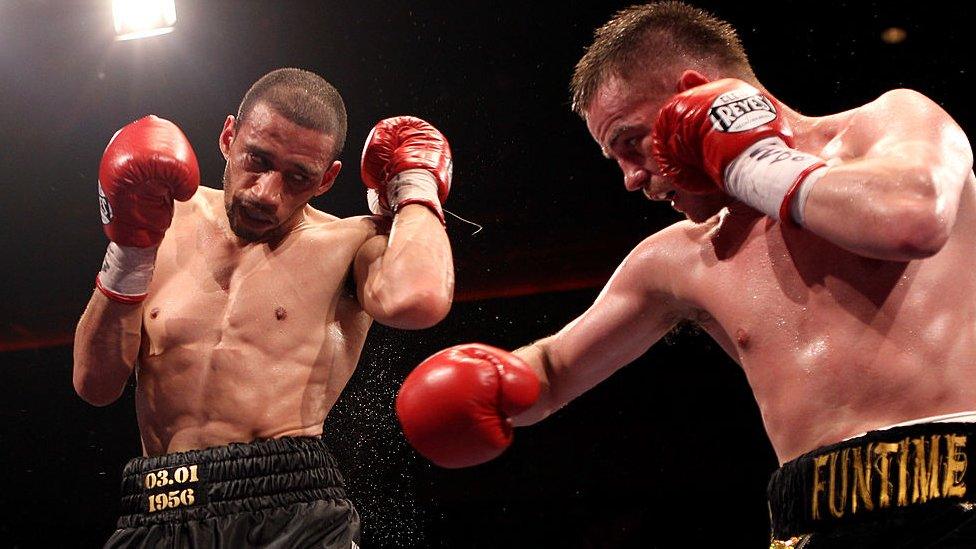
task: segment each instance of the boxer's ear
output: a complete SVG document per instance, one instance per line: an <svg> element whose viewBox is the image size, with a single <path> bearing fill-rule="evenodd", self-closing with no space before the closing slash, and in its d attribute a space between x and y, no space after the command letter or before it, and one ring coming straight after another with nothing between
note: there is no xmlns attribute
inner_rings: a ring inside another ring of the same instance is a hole
<svg viewBox="0 0 976 549"><path fill-rule="evenodd" d="M228 115L226 119L218 140L218 145L223 156L227 161L230 151L230 146L233 140L235 133L235 117L232 115Z"/></svg>
<svg viewBox="0 0 976 549"><path fill-rule="evenodd" d="M678 81L676 91L680 93L689 89L708 83L711 80L696 70L688 69L683 71Z"/></svg>
<svg viewBox="0 0 976 549"><path fill-rule="evenodd" d="M318 196L328 191L332 186L341 168L341 161L335 160L325 173L318 187L315 192L314 196Z"/></svg>

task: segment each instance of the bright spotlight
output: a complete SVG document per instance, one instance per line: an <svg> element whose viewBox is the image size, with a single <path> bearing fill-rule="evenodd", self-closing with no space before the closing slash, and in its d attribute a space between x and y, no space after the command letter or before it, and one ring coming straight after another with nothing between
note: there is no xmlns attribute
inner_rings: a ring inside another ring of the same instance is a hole
<svg viewBox="0 0 976 549"><path fill-rule="evenodd" d="M172 32L176 19L175 0L113 0L113 11L116 40L121 41L160 35Z"/></svg>

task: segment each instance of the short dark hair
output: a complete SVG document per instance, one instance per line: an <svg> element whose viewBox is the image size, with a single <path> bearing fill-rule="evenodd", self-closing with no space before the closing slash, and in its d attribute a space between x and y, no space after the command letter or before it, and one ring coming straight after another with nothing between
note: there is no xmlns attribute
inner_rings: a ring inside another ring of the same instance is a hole
<svg viewBox="0 0 976 549"><path fill-rule="evenodd" d="M265 103L290 121L300 126L323 132L334 137L335 143L333 159L339 156L344 146L347 128L347 115L343 101L338 91L322 77L312 72L295 68L282 68L267 73L255 82L245 94L237 112L237 124L242 123L258 103Z"/></svg>
<svg viewBox="0 0 976 549"><path fill-rule="evenodd" d="M612 76L628 77L637 69L647 68L655 59L665 66L682 59L692 60L702 58L734 76L755 82L755 77L742 44L734 28L728 23L703 10L678 1L664 1L628 7L617 12L613 18L594 32L594 40L576 66L571 82L572 109L583 117L598 89Z"/></svg>

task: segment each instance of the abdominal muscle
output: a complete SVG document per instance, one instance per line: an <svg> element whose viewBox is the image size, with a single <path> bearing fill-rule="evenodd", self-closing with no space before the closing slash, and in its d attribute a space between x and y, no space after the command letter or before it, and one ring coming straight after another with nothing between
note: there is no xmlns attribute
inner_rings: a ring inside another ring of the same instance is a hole
<svg viewBox="0 0 976 549"><path fill-rule="evenodd" d="M146 455L153 455L284 436L311 436L321 434L323 421L351 375L354 364L326 366L331 362L328 358L314 363L298 360L293 356L269 357L257 348L232 341L223 341L214 346L200 343L183 346L154 357L148 357L140 363L136 401L138 418Z"/></svg>
<svg viewBox="0 0 976 549"><path fill-rule="evenodd" d="M227 234L218 191L201 192L188 203L178 203L173 224L160 248L148 298L144 303L142 334L137 370L136 407L145 454L155 455L268 438L322 434L324 420L355 369L371 320L346 288L349 267L361 243L376 232L372 225L355 219L337 220L308 208L305 223L277 245L253 244L243 247Z"/></svg>

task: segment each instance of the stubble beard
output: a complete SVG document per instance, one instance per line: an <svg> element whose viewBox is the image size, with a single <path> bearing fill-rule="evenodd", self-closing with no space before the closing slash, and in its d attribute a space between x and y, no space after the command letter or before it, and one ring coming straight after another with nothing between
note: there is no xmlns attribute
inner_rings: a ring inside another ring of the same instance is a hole
<svg viewBox="0 0 976 549"><path fill-rule="evenodd" d="M234 235L246 243L253 243L269 241L279 236L282 231L282 224L275 225L262 232L255 231L243 225L240 221L242 215L241 208L241 201L237 200L233 195L229 195L230 201L227 200L228 196L229 163L225 168L222 179L222 186L225 196L224 201L225 211L229 226Z"/></svg>

